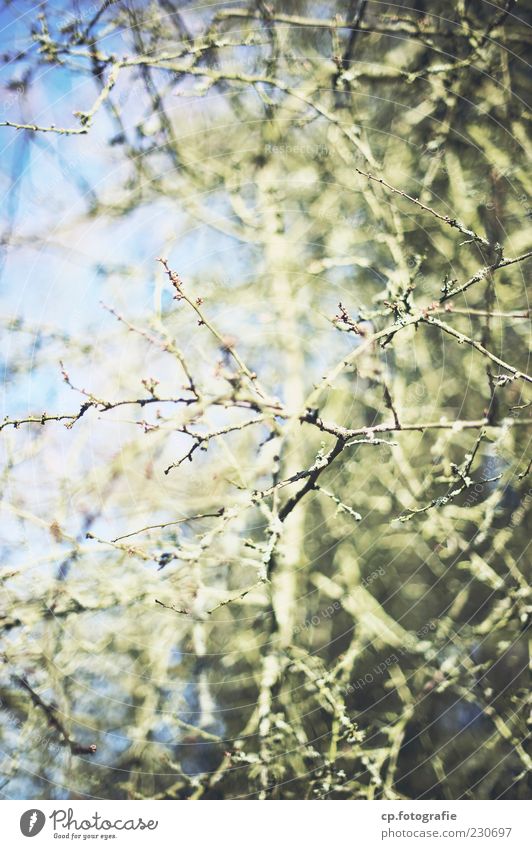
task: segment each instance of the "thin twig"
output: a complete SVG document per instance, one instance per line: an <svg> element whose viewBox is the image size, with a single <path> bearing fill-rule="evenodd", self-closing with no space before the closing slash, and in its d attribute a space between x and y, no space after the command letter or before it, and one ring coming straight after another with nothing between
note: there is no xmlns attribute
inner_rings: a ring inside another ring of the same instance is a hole
<svg viewBox="0 0 532 849"><path fill-rule="evenodd" d="M427 323L438 327L445 332L457 339L460 344L464 343L470 346L512 374L514 379L522 379L532 384L532 377L509 364L487 350L484 346L440 320L429 316L422 319Z"/></svg>
<svg viewBox="0 0 532 849"><path fill-rule="evenodd" d="M224 508L221 508L213 513L209 512L193 516L158 524L148 525L139 529L117 537L111 540L111 542L115 543L127 538L155 529L163 529L167 527L183 524L196 520L207 518L212 518L221 516L224 512Z"/></svg>

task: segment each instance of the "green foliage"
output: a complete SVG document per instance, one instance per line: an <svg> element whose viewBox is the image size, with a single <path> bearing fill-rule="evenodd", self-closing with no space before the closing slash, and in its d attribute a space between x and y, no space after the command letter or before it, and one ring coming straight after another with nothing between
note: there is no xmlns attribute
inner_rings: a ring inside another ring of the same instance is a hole
<svg viewBox="0 0 532 849"><path fill-rule="evenodd" d="M307 2L218 4L202 12L174 2L116 3L66 14L49 4L31 26L33 50L12 57L13 81L27 70L36 118L7 116L2 134L20 133L50 168L54 185L39 183L46 215L8 223L9 267L28 278L20 315L6 320L11 408L3 424L6 533L3 597L2 717L4 793L11 797L73 795L109 798L524 798L530 758L524 746L529 588L525 562L531 494L528 459L528 305L523 271L530 252L526 127L526 8L454 1L396 5ZM19 403L29 372L47 388L47 411ZM64 103L54 101L55 79L74 115L58 122ZM43 277L52 280L41 305L34 302Z"/></svg>

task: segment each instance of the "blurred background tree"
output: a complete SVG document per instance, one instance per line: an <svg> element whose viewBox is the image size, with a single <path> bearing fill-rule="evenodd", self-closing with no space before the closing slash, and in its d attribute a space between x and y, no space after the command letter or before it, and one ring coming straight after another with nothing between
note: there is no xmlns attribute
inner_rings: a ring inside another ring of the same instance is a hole
<svg viewBox="0 0 532 849"><path fill-rule="evenodd" d="M509 2L253 2L200 5L172 0L65 3L5 3L2 128L3 448L1 737L2 793L9 798L523 798L527 796L526 633L530 611L526 522L530 509L528 303L524 274L530 251L527 157L530 4Z"/></svg>

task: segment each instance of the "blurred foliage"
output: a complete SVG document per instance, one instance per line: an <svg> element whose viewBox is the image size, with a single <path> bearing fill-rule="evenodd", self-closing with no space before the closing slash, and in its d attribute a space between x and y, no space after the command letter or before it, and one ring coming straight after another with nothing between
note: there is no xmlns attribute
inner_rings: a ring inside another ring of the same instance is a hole
<svg viewBox="0 0 532 849"><path fill-rule="evenodd" d="M525 798L527 794L527 625L531 611L526 556L531 495L528 459L528 303L524 275L530 244L529 174L527 170L529 4L476 2L255 2L210 4L118 1L101 5L45 3L19 19L8 2L4 114L4 274L9 291L4 312L6 418L4 422L1 717L3 793L9 798Z"/></svg>

